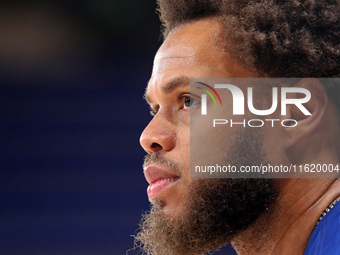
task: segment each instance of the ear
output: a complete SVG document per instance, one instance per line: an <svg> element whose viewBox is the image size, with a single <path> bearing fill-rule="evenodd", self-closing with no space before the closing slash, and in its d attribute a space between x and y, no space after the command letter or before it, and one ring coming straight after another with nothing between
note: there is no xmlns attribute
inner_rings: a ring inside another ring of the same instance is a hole
<svg viewBox="0 0 340 255"><path fill-rule="evenodd" d="M283 117L296 120L292 126L285 128L286 138L284 144L286 148L287 148L296 144L302 140L307 139L313 134L322 123L322 119L325 113L327 106L328 100L328 96L326 91L322 83L318 80L314 78L304 78L291 87L302 88L307 89L311 95L311 99L307 102L302 105L308 110L311 115L306 115L295 105L291 104L287 106L287 115ZM303 98L307 95L300 93L289 93L289 99L295 99L293 98L299 99Z"/></svg>

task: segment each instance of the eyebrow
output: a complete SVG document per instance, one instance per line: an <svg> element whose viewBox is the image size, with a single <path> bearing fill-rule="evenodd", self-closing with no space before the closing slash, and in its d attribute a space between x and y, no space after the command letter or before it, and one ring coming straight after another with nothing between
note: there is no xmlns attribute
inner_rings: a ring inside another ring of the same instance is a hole
<svg viewBox="0 0 340 255"><path fill-rule="evenodd" d="M163 93L168 94L172 93L175 90L181 87L188 86L190 83L190 78L187 76L183 75L174 78L167 82L162 88ZM147 91L147 87L146 90L144 94L144 99L150 104L152 101L150 97L148 96Z"/></svg>

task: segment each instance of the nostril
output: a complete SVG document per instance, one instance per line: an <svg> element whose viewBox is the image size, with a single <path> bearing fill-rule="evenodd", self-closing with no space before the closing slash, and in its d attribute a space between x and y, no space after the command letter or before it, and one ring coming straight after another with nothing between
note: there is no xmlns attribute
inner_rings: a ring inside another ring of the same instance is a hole
<svg viewBox="0 0 340 255"><path fill-rule="evenodd" d="M155 150L159 149L162 149L162 146L160 144L156 143L152 143L151 146L151 147L153 150L157 149Z"/></svg>

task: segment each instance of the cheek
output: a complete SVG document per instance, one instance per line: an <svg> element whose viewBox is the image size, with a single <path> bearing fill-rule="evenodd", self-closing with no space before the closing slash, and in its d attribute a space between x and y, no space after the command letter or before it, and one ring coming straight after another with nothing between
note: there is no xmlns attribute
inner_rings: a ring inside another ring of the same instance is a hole
<svg viewBox="0 0 340 255"><path fill-rule="evenodd" d="M189 153L190 141L190 112L188 111L182 111L179 115L178 122L176 126L177 130L176 135L177 133L177 141L182 151L182 153L186 153L187 152L183 150L187 150L188 154Z"/></svg>
<svg viewBox="0 0 340 255"><path fill-rule="evenodd" d="M180 115L179 120L176 126L176 145L177 149L176 152L181 169L184 181L186 183L189 181L190 177L190 115L189 111L183 111Z"/></svg>
<svg viewBox="0 0 340 255"><path fill-rule="evenodd" d="M182 162L184 167L188 167L190 162L190 129L189 127L185 127L183 128L179 128L178 132L177 133L177 144L180 161L181 162Z"/></svg>

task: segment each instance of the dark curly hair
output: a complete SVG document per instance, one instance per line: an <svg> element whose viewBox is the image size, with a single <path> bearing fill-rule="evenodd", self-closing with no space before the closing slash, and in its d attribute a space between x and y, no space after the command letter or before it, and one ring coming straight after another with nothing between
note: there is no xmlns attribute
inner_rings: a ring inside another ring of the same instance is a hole
<svg viewBox="0 0 340 255"><path fill-rule="evenodd" d="M323 1L315 0L195 0L158 0L158 10L163 26L164 39L172 29L184 23L208 17L219 17L225 30L226 40L228 44L228 51L234 59L236 59L248 69L267 74L271 77L313 77L340 78L340 0L327 0ZM337 86L332 83L324 84L329 94L335 102L339 101L338 97L340 93L338 81Z"/></svg>

